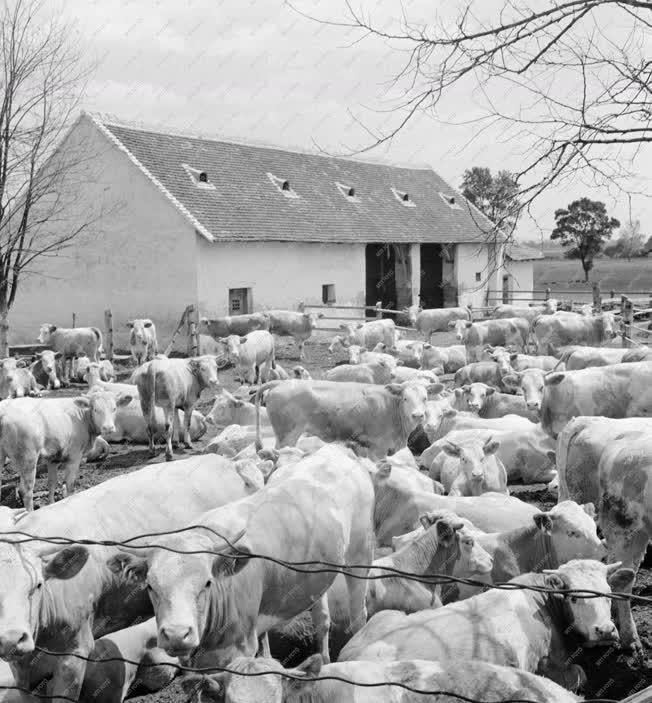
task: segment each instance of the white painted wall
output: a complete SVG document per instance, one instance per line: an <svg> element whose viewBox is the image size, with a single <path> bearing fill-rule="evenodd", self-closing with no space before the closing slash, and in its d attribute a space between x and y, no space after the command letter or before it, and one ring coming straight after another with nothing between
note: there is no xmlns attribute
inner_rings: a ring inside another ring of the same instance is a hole
<svg viewBox="0 0 652 703"><path fill-rule="evenodd" d="M88 117L83 117L70 135L65 148L82 150L85 157L69 187L71 196L66 221L48 222L49 232L104 214L88 233L76 239L72 247L54 258L41 259L34 263L38 273L23 280L10 316L10 344L35 342L41 322L48 322L69 328L73 311L77 314L77 326L98 326L104 333L104 309L111 308L113 313L115 346L124 349L128 343L127 319L135 317L150 317L155 321L160 344L166 345L185 307L196 301L196 243L199 238L187 221L137 168L100 133Z"/></svg>
<svg viewBox="0 0 652 703"><path fill-rule="evenodd" d="M336 304L351 305L365 305L365 247L361 244L334 244L267 242L250 243L238 242L209 243L198 238L198 294L200 315L210 317L228 314L228 292L230 288L252 288L254 311L273 308L296 310L299 302L307 304L322 304L322 284L335 284ZM335 309L332 313L322 310L327 315L363 317L363 310L350 313ZM319 326L337 327L337 320L323 320Z"/></svg>
<svg viewBox="0 0 652 703"><path fill-rule="evenodd" d="M524 291L529 292L534 290L533 261L513 261L507 258L505 260L505 270L510 277L510 291Z"/></svg>
<svg viewBox="0 0 652 703"><path fill-rule="evenodd" d="M462 306L470 304L475 307L481 307L485 305L488 269L488 251L486 245L477 243L456 244L455 269L455 275L458 287L458 304ZM476 281L476 274L480 274L481 281Z"/></svg>

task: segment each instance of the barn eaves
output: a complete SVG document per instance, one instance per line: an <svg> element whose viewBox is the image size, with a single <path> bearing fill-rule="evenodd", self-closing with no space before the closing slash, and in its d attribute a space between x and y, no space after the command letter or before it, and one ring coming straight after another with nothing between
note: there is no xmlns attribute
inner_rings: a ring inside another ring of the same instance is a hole
<svg viewBox="0 0 652 703"><path fill-rule="evenodd" d="M408 207L416 207L416 205L407 192L397 190L396 188L392 187L391 189L395 197L403 206Z"/></svg>
<svg viewBox="0 0 652 703"><path fill-rule="evenodd" d="M452 209L462 210L461 205L457 201L456 197L452 195L448 195L441 192L439 194L443 201Z"/></svg>
<svg viewBox="0 0 652 703"><path fill-rule="evenodd" d="M356 195L356 191L354 187L345 185L341 183L337 182L335 184L338 189L344 198L350 202L358 203L361 202L360 198Z"/></svg>
<svg viewBox="0 0 652 703"><path fill-rule="evenodd" d="M216 185L210 182L207 172L202 170L193 168L187 164L183 163L181 165L189 176L196 187L208 190L216 190Z"/></svg>
<svg viewBox="0 0 652 703"><path fill-rule="evenodd" d="M269 172L267 172L267 176L271 182L281 194L288 198L297 199L300 197L292 188L288 179L280 178Z"/></svg>

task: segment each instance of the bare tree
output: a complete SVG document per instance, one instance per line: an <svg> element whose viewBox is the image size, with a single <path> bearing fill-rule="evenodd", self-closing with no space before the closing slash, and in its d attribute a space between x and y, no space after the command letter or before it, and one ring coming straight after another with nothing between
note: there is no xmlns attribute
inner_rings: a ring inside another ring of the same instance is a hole
<svg viewBox="0 0 652 703"><path fill-rule="evenodd" d="M0 57L1 61L0 110L0 358L8 355L8 317L24 276L35 272L34 264L38 259L59 255L74 244L75 239L87 230L99 218L91 213L81 221L69 219L69 210L76 191L70 179L79 175L79 168L89 156L79 151L58 148L65 136L72 113L77 110L80 96L90 71L73 41L74 32L70 26L47 17L39 0L5 0L0 9Z"/></svg>
<svg viewBox="0 0 652 703"><path fill-rule="evenodd" d="M447 3L433 9L427 25L422 26L397 12L396 22L383 25L374 21L373 8L367 13L354 7L352 0L344 0L345 16L336 20L320 18L316 21L360 31L358 41L376 38L394 47L406 57L402 68L394 79L404 95L394 107L396 118L393 125L381 132L367 128L372 140L363 151L392 139L417 115L425 111L437 119L445 110L446 100L461 89L472 95L482 111L475 121L478 139L492 131L507 143L524 145L523 166L516 176L522 210L547 188L579 173L595 184L630 188L634 164L645 144L652 142L652 63L648 50L652 25L652 1L640 0L502 0L501 7L483 0L458 0L456 15Z"/></svg>

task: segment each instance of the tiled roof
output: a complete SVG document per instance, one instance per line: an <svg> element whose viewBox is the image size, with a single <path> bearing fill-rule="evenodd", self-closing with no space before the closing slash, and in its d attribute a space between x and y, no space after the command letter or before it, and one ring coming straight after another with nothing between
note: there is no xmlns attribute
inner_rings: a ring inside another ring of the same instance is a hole
<svg viewBox="0 0 652 703"><path fill-rule="evenodd" d="M408 168L237 143L158 132L90 116L98 128L126 154L189 220L201 235L212 241L370 242L416 243L479 242L491 224L458 193L429 168ZM201 171L206 172L211 187L197 185L195 180ZM297 197L288 197L279 189L285 179ZM348 199L342 186L355 188L355 197ZM405 206L400 199L404 192L415 206ZM455 207L451 207L440 194L455 197Z"/></svg>
<svg viewBox="0 0 652 703"><path fill-rule="evenodd" d="M505 254L508 258L514 261L523 261L544 259L544 255L541 251L530 247L519 245L512 245Z"/></svg>

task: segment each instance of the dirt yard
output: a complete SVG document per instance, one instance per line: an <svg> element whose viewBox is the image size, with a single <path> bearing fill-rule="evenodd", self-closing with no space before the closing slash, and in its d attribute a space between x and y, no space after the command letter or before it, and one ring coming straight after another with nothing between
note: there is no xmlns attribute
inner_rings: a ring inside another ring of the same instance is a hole
<svg viewBox="0 0 652 703"><path fill-rule="evenodd" d="M572 660L583 666L589 678L585 693L587 698L599 698L619 701L632 693L652 684L652 607L648 605L634 605L633 610L640 636L645 648L648 666L636 665L629 656L613 649L579 650ZM80 491L115 476L133 471L146 465L164 460L162 447L157 457L150 459L145 446L114 445L111 456L100 463L82 466L79 482ZM325 370L344 358L343 354L332 356L327 353L327 343L321 341L306 344L306 360L298 362L296 349L291 345L281 345L276 356L279 362L287 370L301 362L315 378L321 377ZM513 487L513 494L544 509L555 503L553 497L541 486ZM185 703L186 697L177 682L155 694L143 695L133 699L143 703ZM635 594L652 597L652 563L639 572ZM14 491L10 489L12 474L9 470L4 478L3 503L16 506ZM234 381L232 369L221 371L221 380L230 391L240 385ZM35 501L37 506L43 505L46 499L46 476L37 479L36 491L44 492ZM216 432L210 426L208 433L196 443L193 452L200 453ZM208 393L201 401L198 409L206 413L212 404ZM127 381L132 370L126 367L119 369L119 380ZM84 391L82 387L59 391L60 395L75 395ZM452 343L452 335L442 335L435 343ZM312 652L299 652L294 658L293 665ZM178 459L191 454L190 450L176 452Z"/></svg>

